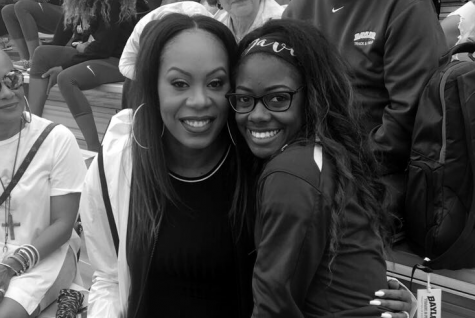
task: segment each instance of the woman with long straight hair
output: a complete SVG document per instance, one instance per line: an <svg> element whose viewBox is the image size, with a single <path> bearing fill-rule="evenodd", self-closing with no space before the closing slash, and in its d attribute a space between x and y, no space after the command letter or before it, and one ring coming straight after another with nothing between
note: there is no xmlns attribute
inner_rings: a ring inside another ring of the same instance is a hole
<svg viewBox="0 0 475 318"><path fill-rule="evenodd" d="M231 88L230 71L235 62L236 43L232 34L223 24L209 17L172 14L160 20L149 23L142 34L134 88L136 104L133 110L125 110L114 116L103 143L104 165L119 242L117 257L112 241L101 195L97 161L93 161L88 173L81 204L81 214L91 264L96 270L89 300L88 317L215 317L249 317L252 303L250 288L253 258L242 211L246 211L245 176L231 134L233 130L233 119L225 95Z"/></svg>

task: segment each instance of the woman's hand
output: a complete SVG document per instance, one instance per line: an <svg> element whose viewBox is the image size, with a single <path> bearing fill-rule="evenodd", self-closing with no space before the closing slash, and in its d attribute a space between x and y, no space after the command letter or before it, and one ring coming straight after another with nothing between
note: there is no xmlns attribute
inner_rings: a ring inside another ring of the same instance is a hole
<svg viewBox="0 0 475 318"><path fill-rule="evenodd" d="M388 285L389 289L383 289L375 292L375 296L379 297L370 302L371 305L379 306L387 309L387 312L383 313L380 317L387 318L411 318L411 309L417 305L413 303L415 299L412 294L401 285L397 280L392 279L388 281Z"/></svg>
<svg viewBox="0 0 475 318"><path fill-rule="evenodd" d="M10 268L6 266L2 265L0 265L0 301L1 303L9 286L11 280L16 273ZM10 264L9 260L5 260L4 263L13 267L14 269L16 264Z"/></svg>
<svg viewBox="0 0 475 318"><path fill-rule="evenodd" d="M90 43L91 42L82 42L84 43L80 43L76 46L76 50L80 53L84 53L85 50Z"/></svg>
<svg viewBox="0 0 475 318"><path fill-rule="evenodd" d="M42 78L49 78L46 94L49 95L50 90L57 82L57 78L58 74L64 69L60 66L57 66L50 69L45 73L42 76Z"/></svg>

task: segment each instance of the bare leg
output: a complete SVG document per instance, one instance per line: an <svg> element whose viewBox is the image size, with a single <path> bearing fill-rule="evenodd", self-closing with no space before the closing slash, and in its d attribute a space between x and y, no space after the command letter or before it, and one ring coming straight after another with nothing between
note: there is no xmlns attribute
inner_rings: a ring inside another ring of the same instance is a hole
<svg viewBox="0 0 475 318"><path fill-rule="evenodd" d="M31 111L34 114L41 117L42 115L45 104L47 97L46 92L48 84L48 78L43 79L41 78L35 78L31 77L29 85L29 94L28 98Z"/></svg>
<svg viewBox="0 0 475 318"><path fill-rule="evenodd" d="M39 307L31 314L33 315L28 315L27 311L17 302L15 300L8 298L4 298L2 302L0 304L0 317L17 318L31 318L36 317L39 313Z"/></svg>
<svg viewBox="0 0 475 318"><path fill-rule="evenodd" d="M94 118L93 113L88 113L90 114L85 114L75 117L76 122L82 133L86 141L88 150L98 152L101 146L99 141L98 134Z"/></svg>

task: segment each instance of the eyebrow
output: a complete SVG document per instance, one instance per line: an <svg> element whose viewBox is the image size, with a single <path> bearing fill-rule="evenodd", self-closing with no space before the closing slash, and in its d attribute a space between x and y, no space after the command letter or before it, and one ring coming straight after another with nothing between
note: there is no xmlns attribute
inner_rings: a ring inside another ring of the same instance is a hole
<svg viewBox="0 0 475 318"><path fill-rule="evenodd" d="M173 66L166 72L168 73L172 71L176 71L184 74L190 77L192 77L192 74L186 71L181 69L178 67ZM222 71L226 74L227 74L226 69L223 67L221 66L207 73L206 76L207 77L217 72Z"/></svg>
<svg viewBox="0 0 475 318"><path fill-rule="evenodd" d="M282 85L275 85L267 87L263 90L266 92L275 91L273 90L280 89L293 90L293 89L285 85L281 84ZM254 91L250 88L243 86L239 86L236 86L236 90L241 90L252 93Z"/></svg>

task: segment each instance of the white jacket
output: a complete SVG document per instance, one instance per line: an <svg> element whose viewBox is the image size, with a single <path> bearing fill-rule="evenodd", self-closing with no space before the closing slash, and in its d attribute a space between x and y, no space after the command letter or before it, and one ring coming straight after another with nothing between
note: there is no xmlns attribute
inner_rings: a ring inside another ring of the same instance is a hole
<svg viewBox="0 0 475 318"><path fill-rule="evenodd" d="M93 283L90 290L88 313L88 318L116 318L126 311L130 281L125 252L125 244L119 244L119 252L117 257L111 234L102 196L98 167L97 156L91 164L87 173L80 203L80 213L85 236L87 250L90 262L94 270L93 277ZM131 163L129 134L132 120L132 110L127 109L122 111L113 117L103 142L103 154L105 171L113 214L121 243L126 241L131 173L132 167Z"/></svg>

